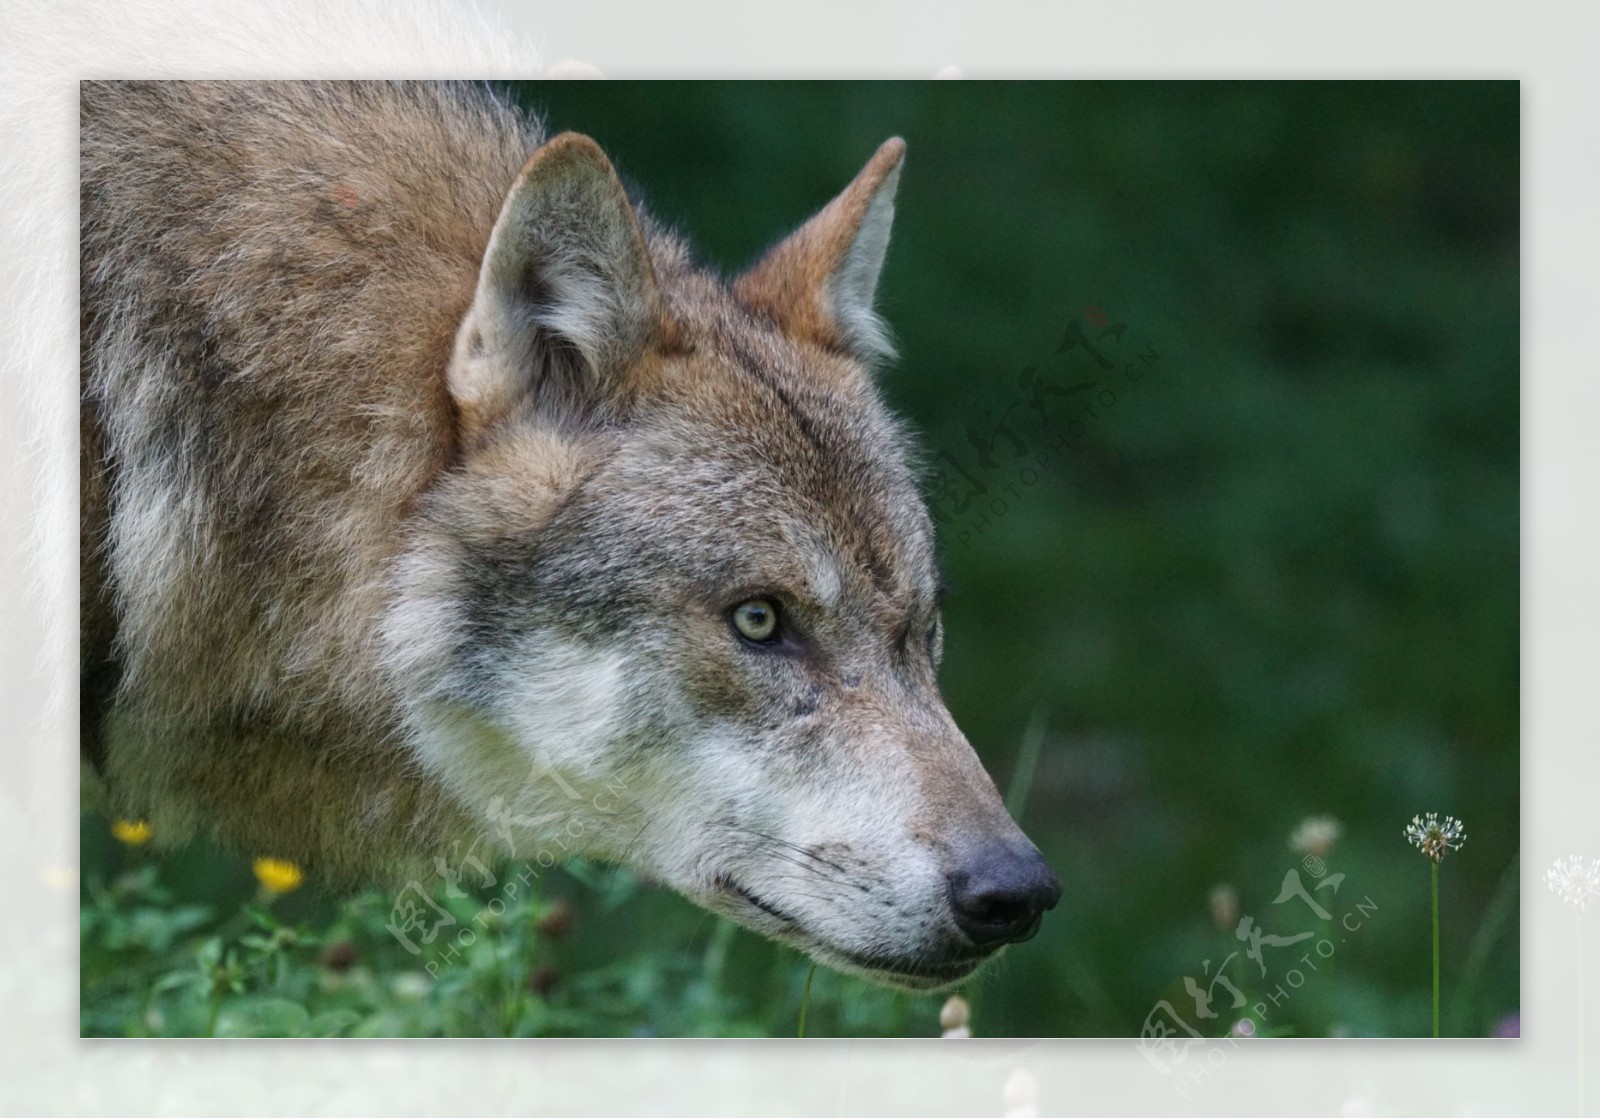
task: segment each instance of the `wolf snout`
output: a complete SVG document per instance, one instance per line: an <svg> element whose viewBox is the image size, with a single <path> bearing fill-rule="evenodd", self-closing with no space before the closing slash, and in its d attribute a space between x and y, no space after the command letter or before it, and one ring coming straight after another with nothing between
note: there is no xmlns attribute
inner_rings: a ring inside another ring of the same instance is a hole
<svg viewBox="0 0 1600 1119"><path fill-rule="evenodd" d="M994 840L967 851L954 870L948 873L951 906L956 925L977 947L988 948L1029 939L1037 932L1043 913L1057 904L1061 895L1061 885L1038 850L1030 844L1017 847Z"/></svg>

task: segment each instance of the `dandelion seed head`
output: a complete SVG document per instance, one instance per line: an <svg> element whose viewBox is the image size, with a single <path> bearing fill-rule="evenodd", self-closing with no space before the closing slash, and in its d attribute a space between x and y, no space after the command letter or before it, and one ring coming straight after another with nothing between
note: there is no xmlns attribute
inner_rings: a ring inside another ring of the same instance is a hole
<svg viewBox="0 0 1600 1119"><path fill-rule="evenodd" d="M1467 838L1462 823L1452 816L1447 816L1440 823L1437 813L1430 812L1424 815L1415 816L1403 833L1404 837L1421 852L1436 863L1441 862L1449 851L1459 849Z"/></svg>
<svg viewBox="0 0 1600 1119"><path fill-rule="evenodd" d="M1572 856L1565 858L1558 858L1545 875L1549 888L1562 900L1582 913L1596 897L1600 897L1600 860L1594 860L1587 865L1580 856Z"/></svg>

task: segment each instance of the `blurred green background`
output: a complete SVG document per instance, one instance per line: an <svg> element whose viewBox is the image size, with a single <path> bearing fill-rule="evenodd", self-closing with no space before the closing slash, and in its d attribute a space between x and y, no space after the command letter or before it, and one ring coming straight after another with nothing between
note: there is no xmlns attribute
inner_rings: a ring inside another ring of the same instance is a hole
<svg viewBox="0 0 1600 1119"><path fill-rule="evenodd" d="M1065 896L1035 941L1014 947L967 990L976 1035L1135 1035L1161 999L1200 1033L1219 1034L1251 1011L1259 1034L1419 1035L1430 1031L1428 864L1400 834L1418 811L1462 817L1470 840L1442 864L1444 1032L1484 1036L1518 1011L1519 89L1517 83L599 83L526 83L515 93L551 125L594 135L657 217L687 233L706 263L731 275L841 189L887 136L909 145L880 302L903 356L882 378L887 397L920 430L939 492L948 597L943 685L953 713L1063 881ZM149 989L194 962L196 937L222 941L251 976L216 996L345 1008L328 1032L793 1033L808 968L799 958L608 867L546 873L524 916L561 918L536 934L515 930L434 981L383 932L384 896L350 903L306 885L245 922L279 947L248 947L228 915L256 889L246 860L195 847L155 865L147 849L120 845L91 817L84 826L84 1032L185 1032L207 1017ZM888 993L818 970L808 1009L808 1034L935 1034L941 997ZM1311 815L1341 823L1319 878L1288 838ZM1272 935L1318 938L1264 951L1265 978L1234 931L1242 915ZM1205 989L1220 969L1244 994L1245 1010L1217 985L1214 1020L1198 1018L1185 976ZM1300 899L1274 905L1291 868L1311 887L1335 920L1320 923ZM1213 914L1216 887L1231 889L1238 911ZM184 905L200 907L171 931L158 926ZM220 982L200 958L195 990ZM1298 962L1322 938L1332 955Z"/></svg>

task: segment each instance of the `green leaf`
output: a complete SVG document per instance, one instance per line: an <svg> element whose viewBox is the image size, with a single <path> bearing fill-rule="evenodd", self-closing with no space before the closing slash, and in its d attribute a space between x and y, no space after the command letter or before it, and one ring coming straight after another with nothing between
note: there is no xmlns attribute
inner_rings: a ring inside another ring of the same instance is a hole
<svg viewBox="0 0 1600 1119"><path fill-rule="evenodd" d="M196 956L199 966L204 970L209 970L218 966L222 959L224 948L221 938L217 937L208 938L197 950Z"/></svg>
<svg viewBox="0 0 1600 1119"><path fill-rule="evenodd" d="M362 1015L354 1010L346 1009L336 1009L321 1013L312 1018L309 1024L308 1035L314 1037L336 1037L362 1021Z"/></svg>
<svg viewBox="0 0 1600 1119"><path fill-rule="evenodd" d="M221 1008L217 1022L216 1037L304 1037L310 1033L311 1022L309 1014L303 1006L285 999L260 996L249 996L230 1000Z"/></svg>

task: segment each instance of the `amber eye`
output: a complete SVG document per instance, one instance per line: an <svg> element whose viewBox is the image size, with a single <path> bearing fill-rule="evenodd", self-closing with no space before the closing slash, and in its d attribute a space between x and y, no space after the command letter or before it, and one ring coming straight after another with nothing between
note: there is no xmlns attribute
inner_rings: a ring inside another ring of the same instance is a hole
<svg viewBox="0 0 1600 1119"><path fill-rule="evenodd" d="M775 639L778 629L778 613L776 605L769 600L757 598L745 601L734 608L730 616L732 624L739 635L749 641L760 644L770 643Z"/></svg>

